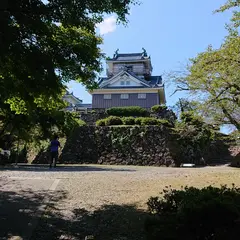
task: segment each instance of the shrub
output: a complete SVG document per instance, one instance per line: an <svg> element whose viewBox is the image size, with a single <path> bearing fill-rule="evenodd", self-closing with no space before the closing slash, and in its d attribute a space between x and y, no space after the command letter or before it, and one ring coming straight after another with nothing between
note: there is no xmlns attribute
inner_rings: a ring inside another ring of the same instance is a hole
<svg viewBox="0 0 240 240"><path fill-rule="evenodd" d="M123 119L122 117L123 124L126 125L135 125L135 118L133 117L124 117Z"/></svg>
<svg viewBox="0 0 240 240"><path fill-rule="evenodd" d="M141 117L137 118L131 117L124 117L122 118L114 116L110 116L107 118L99 120L96 122L96 126L102 126L121 125L139 125L143 126L152 125L163 125L169 127L173 126L165 119L160 119L148 117Z"/></svg>
<svg viewBox="0 0 240 240"><path fill-rule="evenodd" d="M143 117L137 117L139 118L135 118L135 124L138 125L142 125L142 121Z"/></svg>
<svg viewBox="0 0 240 240"><path fill-rule="evenodd" d="M141 121L141 125L145 126L146 125L158 125L158 119L149 117L145 117L147 118L142 118Z"/></svg>
<svg viewBox="0 0 240 240"><path fill-rule="evenodd" d="M151 111L155 113L158 113L162 111L167 109L167 106L165 105L154 105L153 107L152 105Z"/></svg>
<svg viewBox="0 0 240 240"><path fill-rule="evenodd" d="M185 111L187 112L182 112L180 116L181 121L190 125L195 125L197 127L202 127L202 126L204 122L202 117L197 115L197 114L194 113L194 111Z"/></svg>
<svg viewBox="0 0 240 240"><path fill-rule="evenodd" d="M106 124L105 119L101 119L97 121L96 122L96 126L106 126Z"/></svg>
<svg viewBox="0 0 240 240"><path fill-rule="evenodd" d="M141 126L150 125L163 125L169 127L173 126L167 121L169 120L163 119L159 119L151 117L139 117L141 118L136 118L135 120L135 124L138 125L143 125Z"/></svg>
<svg viewBox="0 0 240 240"><path fill-rule="evenodd" d="M158 119L158 125L163 125L167 127L173 127L173 123L172 125L167 119Z"/></svg>
<svg viewBox="0 0 240 240"><path fill-rule="evenodd" d="M131 116L138 117L144 117L148 115L148 111L145 109L137 106L134 106L130 107L115 107L108 109L107 110L107 114L111 116L127 117Z"/></svg>
<svg viewBox="0 0 240 240"><path fill-rule="evenodd" d="M195 239L209 239L213 240L234 239L238 239L240 232L240 188L228 188L224 186L217 188L210 186L202 189L198 189L193 187L186 187L181 190L166 189L162 198L156 197L148 199L148 208L151 214L150 218L146 220L145 227L148 237L147 239L155 240L162 239L184 239L188 240Z"/></svg>
<svg viewBox="0 0 240 240"><path fill-rule="evenodd" d="M115 116L111 116L105 119L105 124L106 126L117 125L122 125L123 123L121 118Z"/></svg>

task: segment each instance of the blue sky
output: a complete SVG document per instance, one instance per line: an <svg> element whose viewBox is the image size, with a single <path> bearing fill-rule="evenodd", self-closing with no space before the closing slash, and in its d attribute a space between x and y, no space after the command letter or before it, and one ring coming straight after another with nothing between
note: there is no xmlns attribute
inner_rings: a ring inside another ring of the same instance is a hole
<svg viewBox="0 0 240 240"><path fill-rule="evenodd" d="M120 53L137 52L141 52L143 46L151 56L153 68L153 75L161 75L178 69L181 63L186 63L187 59L195 56L206 49L209 44L216 48L220 46L227 34L227 32L224 27L231 17L231 12L213 14L213 11L218 8L226 2L226 0L203 0L199 1L195 0L142 0L142 5L131 7L131 13L128 17L129 22L127 27L120 25L116 25L115 16L107 16L104 22L99 26L97 31L103 34L104 43L101 47L104 53L108 56L112 56L118 47ZM85 103L91 103L91 97L86 91L84 87L77 83L72 82L68 85L70 90ZM171 86L166 89L167 101L167 105L172 106L178 99L179 95L170 96L174 90ZM100 75L105 76L105 71Z"/></svg>

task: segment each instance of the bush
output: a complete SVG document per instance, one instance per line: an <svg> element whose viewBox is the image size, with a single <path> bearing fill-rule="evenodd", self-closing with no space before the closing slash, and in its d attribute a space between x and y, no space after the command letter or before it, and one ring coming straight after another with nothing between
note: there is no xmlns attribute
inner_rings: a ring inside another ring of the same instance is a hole
<svg viewBox="0 0 240 240"><path fill-rule="evenodd" d="M148 237L147 239L156 240L160 239L165 240L170 239L174 240L180 239L184 239L188 240L197 239L201 240L206 239L216 240L233 239L238 239L240 232L240 188L228 188L224 186L217 188L211 186L201 189L199 189L192 187L179 190L166 189L162 198L157 197L148 199L148 208L151 214L150 218L146 220L145 227Z"/></svg>
<svg viewBox="0 0 240 240"><path fill-rule="evenodd" d="M169 127L173 126L165 119L160 119L148 117L141 117L137 118L131 117L124 117L122 118L114 116L110 116L110 117L103 119L99 120L96 122L96 126L102 126L121 125L139 125L143 126L152 125L163 125Z"/></svg>
<svg viewBox="0 0 240 240"><path fill-rule="evenodd" d="M142 118L144 117L138 117L140 118L135 118L135 124L137 125L141 125L142 121Z"/></svg>
<svg viewBox="0 0 240 240"><path fill-rule="evenodd" d="M155 113L158 113L162 111L167 109L167 106L165 105L154 105L153 107L152 105L151 111Z"/></svg>
<svg viewBox="0 0 240 240"><path fill-rule="evenodd" d="M107 110L107 114L111 116L127 117L131 116L136 117L144 117L148 115L148 111L145 109L137 106L134 106L130 107L115 107L108 109Z"/></svg>
<svg viewBox="0 0 240 240"><path fill-rule="evenodd" d="M117 125L122 125L123 123L121 119L121 118L115 116L111 116L105 119L105 124L106 126Z"/></svg>
<svg viewBox="0 0 240 240"><path fill-rule="evenodd" d="M135 118L133 117L124 117L123 119L122 117L123 124L126 125L135 125Z"/></svg>
<svg viewBox="0 0 240 240"><path fill-rule="evenodd" d="M196 126L197 127L202 127L202 126L204 122L202 117L197 115L197 114L194 113L194 111L185 111L187 112L183 112L180 114L180 118L182 121L183 122L187 124Z"/></svg>
<svg viewBox="0 0 240 240"><path fill-rule="evenodd" d="M170 123L167 119L158 119L158 125L163 125L167 127L173 127L174 125Z"/></svg>
<svg viewBox="0 0 240 240"><path fill-rule="evenodd" d="M141 118L136 118L135 120L135 124L138 125L146 126L147 125L163 125L169 127L173 126L167 121L169 120L163 119L159 119L151 117L139 117Z"/></svg>
<svg viewBox="0 0 240 240"><path fill-rule="evenodd" d="M158 124L158 119L149 117L147 118L141 118L140 122L141 120L141 123L142 126L149 125L158 125L159 123Z"/></svg>
<svg viewBox="0 0 240 240"><path fill-rule="evenodd" d="M96 126L106 126L106 124L105 119L101 119L97 121L96 122Z"/></svg>

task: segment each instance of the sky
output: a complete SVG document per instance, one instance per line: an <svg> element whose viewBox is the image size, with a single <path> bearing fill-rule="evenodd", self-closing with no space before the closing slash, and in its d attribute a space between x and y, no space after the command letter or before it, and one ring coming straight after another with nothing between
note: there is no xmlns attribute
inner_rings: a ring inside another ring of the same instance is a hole
<svg viewBox="0 0 240 240"><path fill-rule="evenodd" d="M167 106L173 106L178 99L180 95L175 95L171 96L174 90L173 86L169 86L165 75L171 71L177 70L190 58L205 50L210 43L215 49L220 46L227 34L225 27L231 16L231 12L213 14L214 11L226 2L226 0L142 0L141 6L132 6L128 18L129 22L127 27L120 25L116 25L116 16L112 15L106 17L103 23L97 25L97 32L102 35L104 42L101 46L102 51L107 55L111 57L118 48L120 53L127 53L142 52L143 46L147 51L147 53L151 56L153 68L153 75L162 75L165 82L166 90ZM91 103L91 96L80 83L70 82L68 90L73 91L74 95L82 99L84 103ZM100 76L106 76L105 70ZM103 63L104 69L106 69L105 63Z"/></svg>

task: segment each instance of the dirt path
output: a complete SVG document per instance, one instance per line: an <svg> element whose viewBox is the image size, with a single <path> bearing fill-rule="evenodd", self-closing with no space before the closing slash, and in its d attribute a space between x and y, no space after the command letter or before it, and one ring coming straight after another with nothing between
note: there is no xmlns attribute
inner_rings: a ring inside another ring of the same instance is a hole
<svg viewBox="0 0 240 240"><path fill-rule="evenodd" d="M96 239L110 240L115 239L144 239L144 231L143 224L144 220L147 216L146 209L146 203L149 197L158 195L165 187L170 185L174 188L179 188L186 185L191 186L202 187L210 185L219 186L223 184L231 185L233 183L240 186L240 170L227 167L213 167L194 169L185 169L142 167L84 166L74 166L72 167L60 167L55 170L50 170L47 168L25 168L5 170L0 170L0 181L1 199L0 212L1 220L4 221L4 215L7 216L8 209L12 209L12 215L15 219L23 217L26 221L21 221L21 229L32 224L32 219L38 219L38 224L31 239L83 239L87 235L94 235ZM25 237L25 232L16 227L17 223L12 222L12 224L9 223L3 232L5 234L3 239L8 239L6 235ZM47 201L47 207L43 216L39 210ZM18 209L22 209L20 216ZM4 208L6 211L2 214Z"/></svg>

